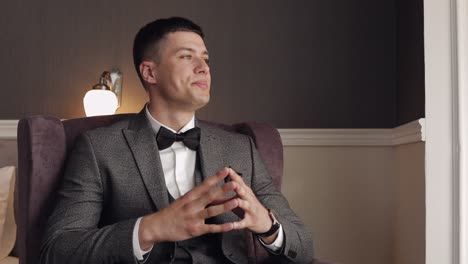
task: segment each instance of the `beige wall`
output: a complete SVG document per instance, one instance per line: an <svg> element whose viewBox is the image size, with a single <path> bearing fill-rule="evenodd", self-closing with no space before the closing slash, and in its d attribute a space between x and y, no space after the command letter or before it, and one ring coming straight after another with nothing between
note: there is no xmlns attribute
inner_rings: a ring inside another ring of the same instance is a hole
<svg viewBox="0 0 468 264"><path fill-rule="evenodd" d="M17 141L14 139L0 139L0 167L12 165L17 166Z"/></svg>
<svg viewBox="0 0 468 264"><path fill-rule="evenodd" d="M424 155L425 147L424 143L415 143L399 146L396 149L396 200L395 231L395 264L422 264L425 260L425 190Z"/></svg>
<svg viewBox="0 0 468 264"><path fill-rule="evenodd" d="M283 191L295 210L312 231L315 241L315 251L317 256L324 259L340 263L353 264L374 263L385 264L393 263L393 232L392 228L394 209L394 157L392 149L388 147L285 147L285 172Z"/></svg>
<svg viewBox="0 0 468 264"><path fill-rule="evenodd" d="M316 256L322 259L344 264L424 264L424 142L393 147L285 147L285 174L283 184L283 191L293 208L314 234Z"/></svg>

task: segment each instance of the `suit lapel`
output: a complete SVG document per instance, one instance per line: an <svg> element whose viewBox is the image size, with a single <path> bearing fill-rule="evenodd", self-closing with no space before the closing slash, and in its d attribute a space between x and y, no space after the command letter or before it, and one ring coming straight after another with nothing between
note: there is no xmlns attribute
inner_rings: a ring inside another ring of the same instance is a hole
<svg viewBox="0 0 468 264"><path fill-rule="evenodd" d="M226 166L222 153L223 146L222 145L221 139L217 136L216 132L212 127L201 121L196 120L196 126L200 127L201 131L199 151L200 163L203 179L213 175L221 169Z"/></svg>
<svg viewBox="0 0 468 264"><path fill-rule="evenodd" d="M225 156L223 153L225 147L223 141L217 130L219 130L204 122L197 120L196 125L201 128L200 149L199 147L200 160L200 164L203 178L205 178L213 175L221 169L230 165L231 164L226 163ZM226 212L222 214L212 218L214 223L218 224L223 223L237 221L241 220L232 212ZM224 184L224 181L220 181L216 186L220 186Z"/></svg>
<svg viewBox="0 0 468 264"><path fill-rule="evenodd" d="M158 209L161 209L169 205L168 194L163 171L157 146L154 133L147 120L145 113L145 108L136 116L131 120L128 129L124 129L123 133L132 152L138 168L146 188L151 198Z"/></svg>

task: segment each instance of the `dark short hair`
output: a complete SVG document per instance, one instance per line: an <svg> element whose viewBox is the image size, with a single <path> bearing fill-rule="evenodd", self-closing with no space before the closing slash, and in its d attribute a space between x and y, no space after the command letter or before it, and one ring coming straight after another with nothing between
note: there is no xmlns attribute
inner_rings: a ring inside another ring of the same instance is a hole
<svg viewBox="0 0 468 264"><path fill-rule="evenodd" d="M133 47L133 59L135 68L140 79L143 84L143 80L139 70L139 66L143 60L147 59L148 54L158 55L158 44L167 34L180 31L194 32L204 38L204 34L201 27L188 19L180 17L172 17L165 19L158 19L143 26L135 36Z"/></svg>

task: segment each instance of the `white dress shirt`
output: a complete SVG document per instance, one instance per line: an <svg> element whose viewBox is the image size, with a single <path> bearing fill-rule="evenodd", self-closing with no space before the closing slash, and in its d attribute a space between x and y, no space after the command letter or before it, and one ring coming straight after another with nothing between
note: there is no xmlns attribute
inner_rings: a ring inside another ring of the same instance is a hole
<svg viewBox="0 0 468 264"><path fill-rule="evenodd" d="M183 142L174 142L172 146L159 152L160 157L167 189L175 200L195 187L195 176L194 178L196 159L196 151L192 150L185 146ZM194 116L180 131L175 131L156 120L150 113L147 106L146 109L146 115L155 134L155 137L161 126L164 127L175 133L183 133L195 127L195 121ZM141 250L138 235L141 216L136 222L133 232L133 251L136 258L141 261L145 258L142 256L148 253L152 250L152 247L146 251ZM283 244L284 236L282 226L280 226L279 234L276 240L272 244L266 245L260 238L259 240L264 246L273 251L275 251L281 248Z"/></svg>

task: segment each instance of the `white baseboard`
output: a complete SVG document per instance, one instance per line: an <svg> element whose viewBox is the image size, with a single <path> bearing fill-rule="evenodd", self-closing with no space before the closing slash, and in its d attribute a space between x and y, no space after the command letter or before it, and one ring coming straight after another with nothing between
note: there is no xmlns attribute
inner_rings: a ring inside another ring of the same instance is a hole
<svg viewBox="0 0 468 264"><path fill-rule="evenodd" d="M425 135L424 131L425 119L422 118L406 124L392 129L278 129L282 139L284 146L393 146L424 141ZM0 120L0 139L16 139L17 135L17 130L18 120Z"/></svg>
<svg viewBox="0 0 468 264"><path fill-rule="evenodd" d="M16 139L17 135L17 132L18 120L0 120L0 139Z"/></svg>

